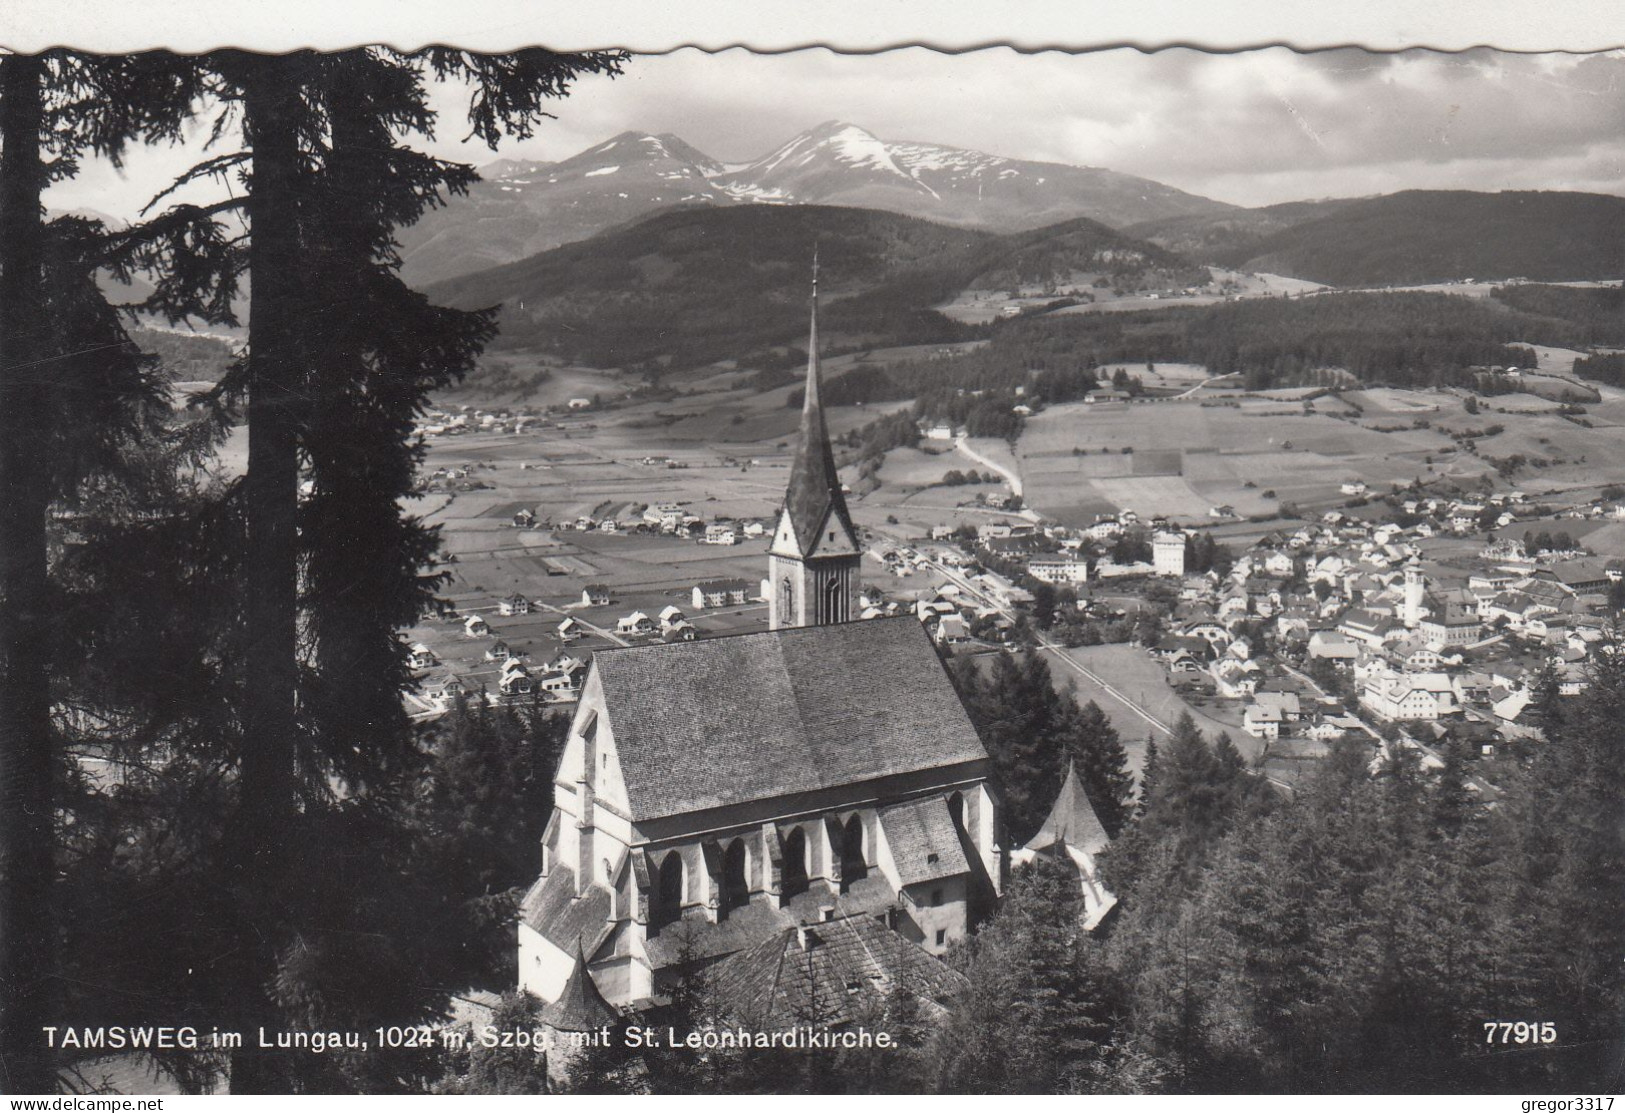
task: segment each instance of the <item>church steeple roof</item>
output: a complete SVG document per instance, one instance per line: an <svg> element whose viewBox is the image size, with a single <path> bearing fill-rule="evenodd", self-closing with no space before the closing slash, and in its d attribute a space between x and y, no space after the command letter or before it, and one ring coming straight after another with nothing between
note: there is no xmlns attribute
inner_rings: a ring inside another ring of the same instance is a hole
<svg viewBox="0 0 1625 1113"><path fill-rule="evenodd" d="M809 556L815 547L819 532L832 513L855 546L855 533L842 492L825 421L820 395L821 375L818 332L817 262L815 253L811 307L811 321L804 403L785 503L801 555Z"/></svg>

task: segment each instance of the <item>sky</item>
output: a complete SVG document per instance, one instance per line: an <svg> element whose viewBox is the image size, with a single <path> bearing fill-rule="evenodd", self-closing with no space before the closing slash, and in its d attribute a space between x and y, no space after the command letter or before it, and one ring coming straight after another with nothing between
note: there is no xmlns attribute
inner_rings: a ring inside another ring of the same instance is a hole
<svg viewBox="0 0 1625 1113"><path fill-rule="evenodd" d="M442 123L429 148L443 157L481 165L499 157L557 161L626 130L672 133L723 162L752 160L824 120L840 119L887 139L931 142L1011 157L1108 168L1244 207L1313 198L1364 196L1411 188L1577 190L1625 195L1625 51L1593 54L1410 51L1389 55L1347 49L1302 54L1282 47L1225 54L1186 49L1019 53L1004 46L955 54L915 47L868 54L839 54L820 47L777 54L687 49L632 57L620 78L584 78L531 139L492 151L463 137L464 91L442 86L433 92ZM121 171L98 163L51 191L47 203L55 209L91 209L129 220L152 194L204 153L199 139L182 147L135 150Z"/></svg>

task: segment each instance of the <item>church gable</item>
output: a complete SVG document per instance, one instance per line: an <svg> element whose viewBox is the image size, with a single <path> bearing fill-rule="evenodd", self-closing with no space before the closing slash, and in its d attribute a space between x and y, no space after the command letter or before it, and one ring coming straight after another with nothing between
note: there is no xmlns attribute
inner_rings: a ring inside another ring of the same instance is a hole
<svg viewBox="0 0 1625 1113"><path fill-rule="evenodd" d="M860 551L852 527L831 509L812 534L810 541L804 547L806 558L857 555Z"/></svg>
<svg viewBox="0 0 1625 1113"><path fill-rule="evenodd" d="M625 782L608 704L597 672L593 669L584 685L555 780L573 787L585 780L591 787L594 800L625 816L629 807Z"/></svg>

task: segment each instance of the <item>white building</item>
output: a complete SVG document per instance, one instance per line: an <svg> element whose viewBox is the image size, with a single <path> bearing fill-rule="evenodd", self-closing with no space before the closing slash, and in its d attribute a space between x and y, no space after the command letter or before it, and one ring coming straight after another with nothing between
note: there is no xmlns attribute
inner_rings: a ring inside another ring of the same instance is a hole
<svg viewBox="0 0 1625 1113"><path fill-rule="evenodd" d="M1056 584L1084 584L1087 580L1087 562L1074 555L1034 557L1028 561L1027 571L1035 578L1047 583Z"/></svg>
<svg viewBox="0 0 1625 1113"><path fill-rule="evenodd" d="M1185 574L1185 539L1182 534L1173 532L1161 532L1154 535L1152 544L1153 552L1153 565L1157 575L1181 577Z"/></svg>

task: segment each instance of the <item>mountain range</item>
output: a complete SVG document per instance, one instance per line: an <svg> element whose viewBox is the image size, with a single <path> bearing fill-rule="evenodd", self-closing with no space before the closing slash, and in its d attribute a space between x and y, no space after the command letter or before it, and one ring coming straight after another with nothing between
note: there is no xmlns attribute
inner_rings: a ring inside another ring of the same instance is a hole
<svg viewBox="0 0 1625 1113"><path fill-rule="evenodd" d="M1027 230L1083 217L1111 228L1178 218L1211 217L1244 210L1141 178L1108 170L1020 160L927 143L882 140L852 124L832 121L806 131L758 159L727 165L672 135L626 132L557 163L500 160L481 169L484 181L400 233L405 277L417 287L515 261L559 245L575 242L669 206L832 205L889 211L948 224L999 231Z"/></svg>
<svg viewBox="0 0 1625 1113"><path fill-rule="evenodd" d="M1625 276L1625 197L1562 191L1514 191L1410 190L1371 198L1300 203L1139 224L1126 230L1194 260L1247 271L1275 273L1341 287L1424 284L1473 278L1490 281L1519 277L1548 282L1613 279Z"/></svg>
<svg viewBox="0 0 1625 1113"><path fill-rule="evenodd" d="M431 284L424 291L435 302L463 309L502 305L500 346L533 348L599 367L624 367L657 359L679 368L746 356L763 348L800 340L806 326L809 266L815 243L821 258L826 344L864 346L961 340L972 332L931 310L965 289L1000 289L1013 284L1054 283L1107 274L1114 284L1163 286L1207 279L1179 257L1082 217L1032 232L1000 233L952 226L877 210L817 205L668 208L636 222L505 265Z"/></svg>

